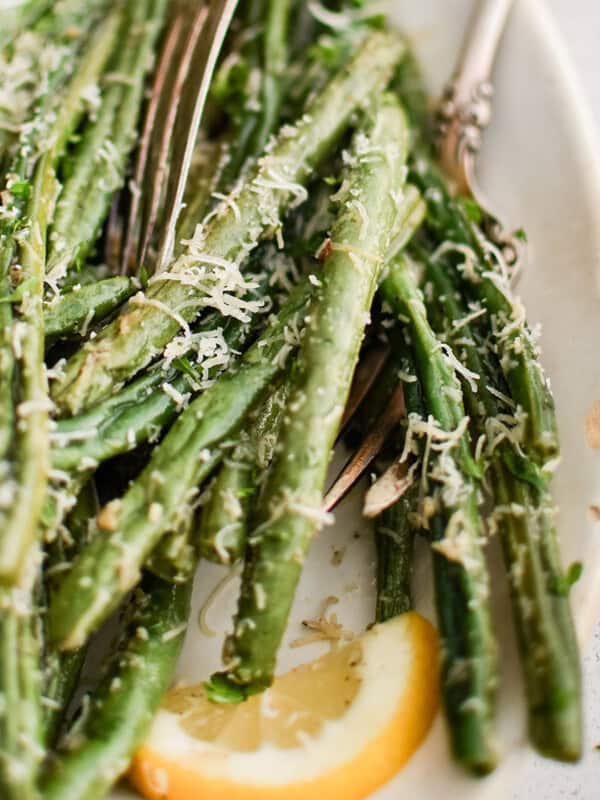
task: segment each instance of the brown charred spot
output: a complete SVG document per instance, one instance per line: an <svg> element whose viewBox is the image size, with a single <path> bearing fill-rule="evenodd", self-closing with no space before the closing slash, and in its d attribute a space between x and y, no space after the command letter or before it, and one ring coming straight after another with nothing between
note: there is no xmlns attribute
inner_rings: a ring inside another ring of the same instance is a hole
<svg viewBox="0 0 600 800"><path fill-rule="evenodd" d="M317 253L317 257L320 262L325 262L330 255L333 249L331 239L327 238Z"/></svg>

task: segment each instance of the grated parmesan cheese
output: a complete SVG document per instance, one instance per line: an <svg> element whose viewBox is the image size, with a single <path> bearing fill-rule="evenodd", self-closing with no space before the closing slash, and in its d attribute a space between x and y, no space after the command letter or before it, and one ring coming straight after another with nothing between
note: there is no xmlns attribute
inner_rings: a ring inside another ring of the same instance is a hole
<svg viewBox="0 0 600 800"><path fill-rule="evenodd" d="M200 610L198 617L199 628L204 635L211 637L216 636L216 631L209 626L208 621L208 615L212 607L230 585L239 575L241 571L241 564L236 564L228 570L224 577L219 580L207 597Z"/></svg>
<svg viewBox="0 0 600 800"><path fill-rule="evenodd" d="M441 343L440 347L447 361L453 370L464 378L468 384L471 390L475 393L478 391L478 385L477 383L480 379L480 375L468 369L455 355L449 345L445 343Z"/></svg>
<svg viewBox="0 0 600 800"><path fill-rule="evenodd" d="M161 389L175 404L178 410L179 410L185 407L189 401L191 395L188 393L183 394L168 382L163 382L161 385Z"/></svg>

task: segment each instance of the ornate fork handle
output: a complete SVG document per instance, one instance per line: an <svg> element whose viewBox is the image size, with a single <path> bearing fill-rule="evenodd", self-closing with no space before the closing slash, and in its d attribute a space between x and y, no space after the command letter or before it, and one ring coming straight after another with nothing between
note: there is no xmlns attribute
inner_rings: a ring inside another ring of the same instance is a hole
<svg viewBox="0 0 600 800"><path fill-rule="evenodd" d="M472 87L470 96L464 102L460 102L457 87L454 82L446 85L441 101L436 113L436 136L441 160L446 171L454 181L459 191L471 193L472 170L475 158L481 147L483 131L489 123L492 115L492 99L494 90L491 81L484 80Z"/></svg>
<svg viewBox="0 0 600 800"><path fill-rule="evenodd" d="M512 235L506 232L496 216L491 212L476 179L475 169L477 156L481 146L483 132L491 120L494 89L491 80L491 74L499 44L514 0L479 0L466 37L456 71L444 90L437 110L435 134L440 160L445 172L454 181L458 192L475 197L484 212L483 224L486 234L501 248L508 265L514 265L519 260L519 243Z"/></svg>

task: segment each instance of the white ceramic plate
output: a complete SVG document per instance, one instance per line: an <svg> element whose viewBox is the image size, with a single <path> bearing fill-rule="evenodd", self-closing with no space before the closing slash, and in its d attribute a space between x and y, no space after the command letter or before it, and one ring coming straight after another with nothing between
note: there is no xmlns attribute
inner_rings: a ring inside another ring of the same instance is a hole
<svg viewBox="0 0 600 800"><path fill-rule="evenodd" d="M593 578L600 561L596 530L587 513L590 503L600 503L600 455L585 448L584 416L594 401L600 398L600 362L596 354L600 336L600 170L592 128L559 38L541 2L534 0L517 1L497 66L495 119L486 137L482 160L482 184L510 225L526 227L530 242L530 262L520 288L533 324L542 323L544 359L556 396L563 447L563 461L556 480L564 563L579 560L585 564L584 576L572 594L581 642L588 638L600 604L600 584ZM483 799L509 796L510 787L528 754L523 713L523 699L505 585L497 551L491 547L497 636L502 645L501 681L498 718L498 742L503 761L493 775L481 781L468 778L452 764L448 754L443 719L439 718L423 747L397 777L373 797L377 800L396 800L401 795L427 800L439 796ZM334 593L341 599L335 610L346 628L359 632L373 619L374 552L369 530L360 519L360 490L338 510L335 527L326 529L312 547L280 658L280 671L320 654L324 647L316 645L290 650L289 642L301 635L300 620L318 615L323 598ZM472 4L472 0L398 0L390 3L395 21L411 36L434 95L450 73ZM219 667L220 644L235 606L237 583L229 584L208 620L220 634L211 638L202 635L196 621L199 608L224 573L222 569L204 563L198 573L194 597L194 610L177 677L195 683ZM428 557L424 549L419 554L415 578L416 606L427 615L432 615ZM344 557L339 567L330 563L334 549L343 549ZM133 797L127 789L113 792L113 800Z"/></svg>

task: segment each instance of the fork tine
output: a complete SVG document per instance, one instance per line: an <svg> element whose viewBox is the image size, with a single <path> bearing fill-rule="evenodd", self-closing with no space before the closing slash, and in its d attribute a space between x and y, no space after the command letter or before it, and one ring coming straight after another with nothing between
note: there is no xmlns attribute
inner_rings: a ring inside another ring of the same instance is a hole
<svg viewBox="0 0 600 800"><path fill-rule="evenodd" d="M116 273L119 269L122 238L124 233L122 221L119 214L119 206L123 196L119 193L113 200L110 209L107 223L104 247L104 259L109 268L112 273Z"/></svg>
<svg viewBox="0 0 600 800"><path fill-rule="evenodd" d="M121 256L120 270L128 273L135 255L138 264L145 264L155 233L159 229L158 260L154 260L155 271L163 267L172 253L176 224L204 106L217 59L238 0L193 0L194 11L190 13L191 2L176 2L176 10L164 41L147 109L132 182L125 240ZM163 200L163 215L158 226L160 207Z"/></svg>
<svg viewBox="0 0 600 800"><path fill-rule="evenodd" d="M366 493L363 508L363 515L368 518L374 518L398 501L414 483L415 479L410 469L411 465L408 461L401 462L396 460L372 485Z"/></svg>
<svg viewBox="0 0 600 800"><path fill-rule="evenodd" d="M385 444L388 437L393 430L406 415L406 410L403 387L400 381L388 404L371 428L356 451L343 468L324 498L324 507L326 511L332 511L363 475Z"/></svg>
<svg viewBox="0 0 600 800"><path fill-rule="evenodd" d="M146 112L142 134L138 150L132 186L127 225L127 233L121 259L121 273L126 275L129 270L137 240L138 220L140 209L142 185L149 155L152 136L156 121L161 97L169 74L179 38L183 21L180 13L172 21L163 46Z"/></svg>
<svg viewBox="0 0 600 800"><path fill-rule="evenodd" d="M198 41L191 57L189 76L181 96L181 111L178 115L173 138L172 164L168 177L159 247L158 271L166 264L172 253L176 226L197 135L214 68L238 0L212 0L210 11L202 37ZM202 76L199 82L197 76Z"/></svg>
<svg viewBox="0 0 600 800"><path fill-rule="evenodd" d="M149 170L150 192L142 211L142 219L138 255L138 263L145 263L148 250L157 221L161 197L164 191L164 183L169 164L169 153L172 142L183 91L189 73L193 55L209 15L209 6L203 5L196 12L180 59L175 71L173 85L166 100L166 108L161 108L162 126L161 136L157 139L158 145L147 164ZM183 15L179 15L179 30L184 22Z"/></svg>
<svg viewBox="0 0 600 800"><path fill-rule="evenodd" d="M375 347L362 356L356 369L349 396L342 419L338 436L341 435L379 376L390 354L389 345Z"/></svg>

